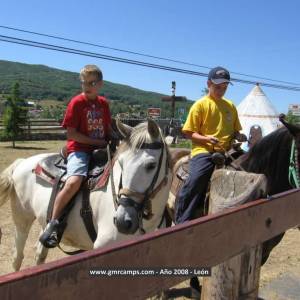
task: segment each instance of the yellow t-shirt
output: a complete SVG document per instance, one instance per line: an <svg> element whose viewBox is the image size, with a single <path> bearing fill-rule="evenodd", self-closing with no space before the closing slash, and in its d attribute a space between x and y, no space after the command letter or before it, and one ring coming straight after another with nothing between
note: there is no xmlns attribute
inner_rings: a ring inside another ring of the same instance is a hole
<svg viewBox="0 0 300 300"><path fill-rule="evenodd" d="M193 142L191 155L194 156L200 153L214 152L218 151L222 152L222 146L225 150L229 150L231 142L234 132L242 130L236 108L232 102L226 99L215 100L207 95L194 103L190 110L186 121L182 129L184 131L195 132L205 136L213 136L219 139L219 143L215 145L209 144L197 144Z"/></svg>

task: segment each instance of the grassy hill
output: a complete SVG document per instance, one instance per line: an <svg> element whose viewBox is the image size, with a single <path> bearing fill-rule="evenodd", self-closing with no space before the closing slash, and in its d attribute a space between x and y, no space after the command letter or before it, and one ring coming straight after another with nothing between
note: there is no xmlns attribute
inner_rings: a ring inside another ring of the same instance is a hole
<svg viewBox="0 0 300 300"><path fill-rule="evenodd" d="M67 103L72 96L80 92L80 86L78 77L78 73L66 71L48 67L43 65L34 65L0 60L0 102L2 96L5 100L5 95L10 93L12 87L15 82L19 82L20 86L21 98L28 99L39 100L42 105L44 99L49 99ZM100 92L112 101L111 106L113 114L120 112L127 112L129 106L137 106L139 110L145 111L149 107L161 107L166 116L170 116L170 103L161 103L162 94L145 91L128 86L105 81L104 87ZM190 106L191 102L175 105L178 107L183 107Z"/></svg>

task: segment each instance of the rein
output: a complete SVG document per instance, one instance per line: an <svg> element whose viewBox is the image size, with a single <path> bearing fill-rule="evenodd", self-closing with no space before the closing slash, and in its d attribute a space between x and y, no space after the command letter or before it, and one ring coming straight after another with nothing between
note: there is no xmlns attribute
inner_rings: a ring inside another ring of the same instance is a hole
<svg viewBox="0 0 300 300"><path fill-rule="evenodd" d="M118 202L116 193L115 189L113 173L113 163L111 157L109 145L107 145L108 162L110 167L110 173L111 185L113 201L114 205L116 211L118 207Z"/></svg>
<svg viewBox="0 0 300 300"><path fill-rule="evenodd" d="M289 168L289 181L291 186L295 188L299 188L300 186L299 169L298 154L298 150L296 146L295 145L295 139L293 139L291 149L290 159Z"/></svg>

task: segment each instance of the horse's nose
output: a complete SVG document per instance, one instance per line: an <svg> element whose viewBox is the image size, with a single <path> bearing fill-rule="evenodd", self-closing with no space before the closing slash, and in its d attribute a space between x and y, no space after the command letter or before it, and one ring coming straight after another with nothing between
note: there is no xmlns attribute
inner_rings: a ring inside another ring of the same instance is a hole
<svg viewBox="0 0 300 300"><path fill-rule="evenodd" d="M129 229L132 227L132 218L128 215L130 214L126 213L124 218L125 226L128 230Z"/></svg>
<svg viewBox="0 0 300 300"><path fill-rule="evenodd" d="M127 234L134 234L137 230L139 226L139 222L137 210L133 207L132 206L128 206L124 207L123 205L120 205L117 210L116 214L114 218L114 223L120 233Z"/></svg>

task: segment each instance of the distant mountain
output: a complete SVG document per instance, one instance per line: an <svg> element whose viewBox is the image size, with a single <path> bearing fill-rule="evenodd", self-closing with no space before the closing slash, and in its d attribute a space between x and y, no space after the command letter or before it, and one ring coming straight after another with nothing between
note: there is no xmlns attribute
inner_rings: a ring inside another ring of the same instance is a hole
<svg viewBox="0 0 300 300"><path fill-rule="evenodd" d="M34 65L0 60L0 94L9 94L14 83L19 81L20 87L21 97L27 99L42 100L49 99L67 102L74 95L80 92L79 75L78 73L61 70L41 65ZM145 91L128 86L105 81L101 94L104 94L107 98L116 102L114 106L115 110L128 111L128 105L137 105L141 109L145 109L149 107L161 107L165 111L166 115L170 116L170 104L161 101L162 94ZM191 104L188 100L189 103L181 103L176 107L184 107Z"/></svg>

